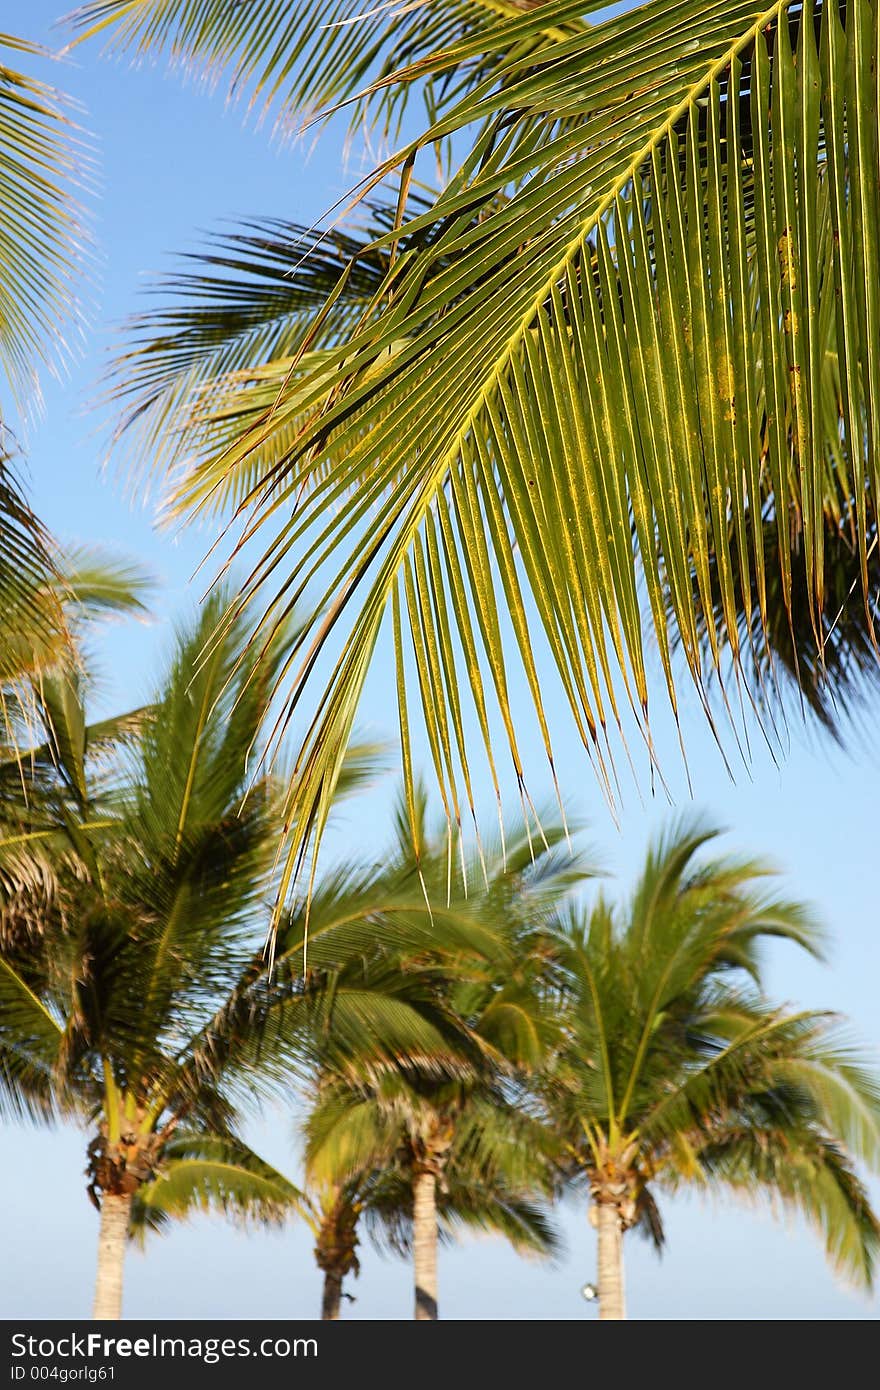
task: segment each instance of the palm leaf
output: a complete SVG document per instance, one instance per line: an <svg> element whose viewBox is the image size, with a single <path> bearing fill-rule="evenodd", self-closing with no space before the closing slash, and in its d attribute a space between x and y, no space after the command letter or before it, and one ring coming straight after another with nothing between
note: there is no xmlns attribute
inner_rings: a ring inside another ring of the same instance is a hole
<svg viewBox="0 0 880 1390"><path fill-rule="evenodd" d="M78 623L88 620L118 616L146 619L149 612L148 604L155 588L156 581L146 568L134 561L93 546L67 548L58 559L61 574L60 597L66 606L72 620Z"/></svg>
<svg viewBox="0 0 880 1390"><path fill-rule="evenodd" d="M742 1199L754 1201L781 1199L785 1206L805 1216L824 1239L828 1258L838 1272L858 1288L871 1289L880 1239L880 1224L872 1210L868 1193L844 1150L826 1137L783 1125L771 1128L733 1129L727 1134L720 1134L701 1152L700 1159L711 1180L727 1185Z"/></svg>
<svg viewBox="0 0 880 1390"><path fill-rule="evenodd" d="M33 362L46 357L49 340L54 354L62 343L57 326L75 315L72 282L79 255L80 227L70 188L76 177L82 178L83 160L75 128L64 109L65 101L53 88L0 62L0 339L0 364L17 393L32 396L34 387ZM0 33L0 54L13 61L48 56L37 45Z"/></svg>
<svg viewBox="0 0 880 1390"><path fill-rule="evenodd" d="M359 0L296 0L280 5L273 0L254 0L232 7L223 0L90 0L68 18L79 33L76 42L106 36L110 51L132 51L141 55L165 52L173 63L198 70L215 81L223 69L230 71L229 94L238 98L248 93L249 107L265 113L275 107L281 129L296 129L330 105L358 98L360 90L472 32L488 29L497 16L517 13L517 0L420 0L403 8L386 3L364 9ZM377 94L379 99L356 101L352 119L353 130L368 116L384 123L387 134L397 131L410 91L396 90ZM433 82L413 79L412 88L422 95L427 112L434 112L455 89L454 81ZM544 44L560 32L551 23L541 35ZM468 60L460 79L470 79L475 64ZM505 49L492 56L499 68Z"/></svg>
<svg viewBox="0 0 880 1390"><path fill-rule="evenodd" d="M188 254L179 273L163 277L152 289L168 302L134 316L125 326L125 346L115 357L109 373L110 401L124 411L114 432L117 442L132 432L137 451L156 456L152 468L175 461L180 445L192 456L195 432L202 436L198 450L203 466L189 465L173 491L212 512L247 497L260 476L260 461L250 458L247 469L228 478L214 463L227 430L230 438L260 406L254 367L292 358L312 323L341 281L345 287L323 318L319 342L337 340L353 327L381 284L389 262L388 252L372 250L375 239L395 224L395 206L371 201L363 227L317 229L276 219L253 219L232 232L214 235L203 251ZM409 201L423 211L430 202L412 195Z"/></svg>
<svg viewBox="0 0 880 1390"><path fill-rule="evenodd" d="M784 594L781 583L782 569L778 561L779 529L773 516L761 521L766 571L766 643L755 642L751 636L762 627L756 576L751 575L751 592L742 595L743 574L735 563L734 597L738 612L738 645L743 655L743 673L755 700L771 715L768 724L798 701L835 740L843 742L848 725L851 733L867 710L880 682L880 667L874 642L879 615L877 597L880 587L880 563L872 503L867 512L868 533L867 566L869 584L867 609L861 581L862 569L858 543L830 509L824 518L823 577L824 606L818 614L818 635L806 576L798 558L803 536L795 524L789 537L791 590ZM715 559L710 557L710 579L716 595L712 620L720 632L724 627ZM698 630L705 641L705 618L698 608ZM749 515L748 528L755 524ZM844 515L853 509L848 503Z"/></svg>
<svg viewBox="0 0 880 1390"><path fill-rule="evenodd" d="M58 579L57 559L51 539L29 504L13 469L0 422L0 599L5 617L0 634L0 689L26 680L55 658L65 643L66 633L61 606L55 591ZM0 738L8 739L10 734L8 711L4 703L0 710Z"/></svg>
<svg viewBox="0 0 880 1390"><path fill-rule="evenodd" d="M469 691L485 751L495 763L485 703L491 692L518 783L525 776L512 700L513 662L524 674L552 768L553 747L534 629L540 627L576 726L610 797L614 773L604 730L634 721L650 743L641 578L674 712L678 701L666 613L670 612L691 675L702 691L707 671L693 597L706 617L710 668L726 640L738 662L736 582L766 611L767 565L759 531L745 527L769 490L781 538L794 511L804 532L800 558L814 623L824 604L824 510L834 472L854 502L846 517L866 568L865 489L875 487L880 309L876 286L878 132L870 73L877 29L870 0L816 8L809 23L797 7L777 2L759 15L742 3L654 2L558 40L543 67L510 47L584 11L582 5L556 3L478 33L406 71L447 72L505 43L504 81L480 81L399 158L405 170L432 141L477 126L476 148L430 210L374 243L376 250L424 234L388 271L384 297L311 378L295 374L227 463L236 468L291 411L306 420L258 496L248 538L270 522L276 531L243 594L272 621L288 602L309 590L315 615L298 640L289 704L315 711L303 742L285 887L311 837L320 837L332 788L383 624L394 628L404 744L411 677L452 817L475 749L452 692ZM828 341L842 383L839 410L825 408ZM784 599L792 589L790 551L780 543L777 556ZM279 503L300 496L293 516L279 524ZM313 673L329 666L329 682L316 692Z"/></svg>
<svg viewBox="0 0 880 1390"><path fill-rule="evenodd" d="M80 257L80 231L70 189L82 156L61 96L43 82L17 70L18 60L45 56L37 45L0 33L0 367L21 407L32 409L36 396L35 364L57 354L63 324L75 316L73 281ZM0 410L0 599L5 617L0 640L0 687L33 674L64 645L66 635L58 603L51 591L58 574L53 544L28 504L11 467L9 444ZM7 720L0 700L0 737L8 737Z"/></svg>
<svg viewBox="0 0 880 1390"><path fill-rule="evenodd" d="M26 966L3 953L0 957L0 1111L17 1116L44 1117L55 1114L60 1095L53 1076L61 1050L62 1029L39 995L28 983Z"/></svg>
<svg viewBox="0 0 880 1390"><path fill-rule="evenodd" d="M244 1223L280 1224L298 1212L303 1199L301 1192L279 1172L238 1139L194 1133L177 1133L164 1148L161 1174L139 1190L132 1210L132 1232L142 1239L148 1229L161 1229L169 1220L182 1220L200 1212L216 1212Z"/></svg>

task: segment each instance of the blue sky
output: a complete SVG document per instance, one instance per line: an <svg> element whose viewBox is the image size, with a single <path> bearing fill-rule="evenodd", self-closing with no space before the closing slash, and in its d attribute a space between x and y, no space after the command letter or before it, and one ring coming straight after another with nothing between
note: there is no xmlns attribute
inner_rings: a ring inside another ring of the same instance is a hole
<svg viewBox="0 0 880 1390"><path fill-rule="evenodd" d="M99 156L100 192L89 204L98 252L94 301L79 357L65 380L44 379L44 411L25 436L32 496L42 517L62 540L109 545L148 564L160 581L154 623L114 627L100 643L105 673L102 704L120 709L145 697L175 618L196 603L206 580L190 580L213 536L203 530L171 535L154 528L149 499L127 496L122 477L101 469L102 439L86 409L117 324L140 304L148 273L170 268L171 253L194 248L203 233L229 218L272 215L309 223L346 191L357 173L357 151L344 167L342 126L331 126L316 148L271 145L267 131L244 126L240 109L226 110L223 96L158 68L102 59L97 48L85 48L50 77L84 103ZM871 708L862 737L850 752L794 726L787 756L778 768L756 739L750 768L738 765L732 782L715 748L694 695L684 694L682 720L694 793L692 806L669 722L659 717L657 736L664 768L679 809L699 810L728 831L729 848L770 857L783 870L788 891L811 902L831 933L831 964L823 967L782 949L768 958L768 979L775 995L794 1003L841 1010L871 1049L880 1047L876 992L880 954L877 926L877 755ZM680 1199L665 1204L669 1246L662 1261L631 1237L627 1278L630 1313L636 1318L876 1318L880 1304L842 1289L825 1265L818 1242L805 1230L738 1207ZM0 1316L85 1316L90 1308L97 1221L85 1194L85 1138L74 1129L51 1133L9 1126L0 1140L5 1258L0 1267ZM221 1222L202 1219L150 1243L146 1253L130 1256L125 1311L131 1317L309 1316L317 1312L320 1289L304 1228L246 1236ZM522 1262L496 1242L474 1241L441 1254L441 1315L462 1318L593 1318L578 1290L594 1273L593 1238L582 1208L563 1213L569 1254L553 1269ZM670 815L666 801L627 789L618 830L610 817L582 751L563 721L557 758L566 803L588 826L606 868L628 880L639 863L647 839ZM411 1310L410 1276L405 1264L365 1252L350 1317L409 1317ZM381 848L393 778L349 809L335 840L336 848L373 853ZM56 0L5 0L3 28L58 47ZM275 1111L254 1127L253 1140L271 1160L296 1175L292 1117ZM392 671L379 667L367 691L362 724L369 732L393 739ZM551 791L536 759L531 793L544 801ZM489 787L480 787L480 804L491 810Z"/></svg>

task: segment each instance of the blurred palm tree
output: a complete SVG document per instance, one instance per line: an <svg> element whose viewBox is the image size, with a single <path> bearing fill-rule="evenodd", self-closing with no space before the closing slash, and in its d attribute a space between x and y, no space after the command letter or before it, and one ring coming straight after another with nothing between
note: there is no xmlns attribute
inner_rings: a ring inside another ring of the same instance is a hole
<svg viewBox="0 0 880 1390"><path fill-rule="evenodd" d="M356 1254L358 1225L363 1219L374 1242L413 1259L416 1320L433 1320L438 1317L437 1244L462 1229L502 1235L518 1253L547 1257L559 1252L558 1238L548 1215L554 1174L544 1131L503 1096L502 1088L459 1083L412 1085L389 1073L371 1086L340 1076L327 1079L307 1120L307 1173L318 1194L312 1203L316 1261L325 1275L322 1318L338 1318L344 1277L359 1270Z"/></svg>
<svg viewBox="0 0 880 1390"><path fill-rule="evenodd" d="M622 1240L628 1229L639 1229L661 1248L664 1234L656 1194L688 1187L789 1206L818 1228L833 1266L855 1283L869 1288L880 1240L880 1225L854 1163L880 1163L880 1084L830 1015L776 1008L759 992L757 946L766 937L780 936L816 952L817 936L804 909L760 890L764 866L751 862L694 859L714 832L680 826L651 850L629 905L619 912L601 898L590 914L572 910L553 933L559 970L559 1001L566 1018L564 1046L541 1079L548 1123L559 1139L563 1169L589 1192L598 1239L599 1317L624 1318Z"/></svg>
<svg viewBox="0 0 880 1390"><path fill-rule="evenodd" d="M548 956L543 933L562 897L589 873L584 856L565 853L562 827L548 827L546 844L531 845L525 832L470 852L457 876L450 871L450 839L426 831L424 792L419 793L414 825L404 797L397 812L397 843L383 860L370 891L386 904L382 917L364 911L356 896L339 896L334 905L339 927L334 930L319 886L313 900L309 954L334 968L334 954L348 957L339 979L369 987L381 1012L372 1035L340 1026L335 1011L312 1037L313 1061L305 1095L313 1100L305 1126L308 1178L326 1196L317 1219L319 1259L328 1278L327 1306L337 1308L342 1277L354 1266L354 1236L361 1209L388 1225L395 1209L400 1223L396 1243L411 1244L416 1282L415 1317L423 1320L437 1317L437 1240L442 1225L457 1220L501 1230L520 1248L553 1249L540 1199L553 1179L542 1128L519 1106L521 1078L540 1065L558 1035L558 1025L542 982ZM404 1005L432 1019L435 1033L429 1052L399 1049L396 1013ZM349 953L359 936L360 961ZM395 1033L382 1036L386 1021Z"/></svg>
<svg viewBox="0 0 880 1390"><path fill-rule="evenodd" d="M70 861L61 892L37 920L7 934L0 966L0 1102L14 1110L58 1111L83 1117L89 1125L89 1194L101 1213L95 1317L120 1316L124 1252L132 1222L154 1224L197 1203L276 1216L297 1201L297 1189L249 1152L237 1132L235 1095L251 1096L261 1029L253 991L250 1033L225 1006L260 952L260 924L271 896L277 801L270 778L259 772L243 805L272 687L272 672L284 658L288 638L280 636L258 669L242 623L218 630L224 600L218 595L204 606L197 623L180 633L169 671L150 711L88 727L82 703L83 686L67 676L45 688L43 708L50 737L22 766L28 803L48 824L27 833L52 839ZM108 770L104 761L108 748L118 754ZM223 1052L224 1076L212 1061ZM43 949L33 950L35 924Z"/></svg>
<svg viewBox="0 0 880 1390"><path fill-rule="evenodd" d="M359 1230L362 1224L376 1247L411 1259L431 1246L432 1233L418 1227L416 1216L417 1179L411 1143L412 1115L403 1118L398 1105L399 1124L391 1123L381 1101L353 1090L347 1095L339 1080L323 1092L308 1121L313 1171L345 1171L344 1180L315 1181L306 1218L315 1236L315 1260L323 1274L322 1319L335 1321L340 1314L345 1277L359 1274ZM515 1111L487 1106L468 1115L471 1125L482 1120L487 1126L476 1145L462 1124L446 1158L436 1196L436 1220L439 1242L452 1240L462 1230L504 1236L519 1253L548 1258L558 1252L558 1237L549 1216L546 1190L551 1169L533 1155L527 1164L519 1147L526 1136ZM430 1297L431 1273L421 1258L416 1271L417 1299L421 1293L421 1315L437 1316L436 1293Z"/></svg>

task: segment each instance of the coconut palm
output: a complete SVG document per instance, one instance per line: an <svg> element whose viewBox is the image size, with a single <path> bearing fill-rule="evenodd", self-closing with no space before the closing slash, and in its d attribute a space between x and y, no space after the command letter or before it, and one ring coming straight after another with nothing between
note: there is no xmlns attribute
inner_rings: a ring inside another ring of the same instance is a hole
<svg viewBox="0 0 880 1390"><path fill-rule="evenodd" d="M311 1030L312 1077L306 1072L306 1094L316 1096L306 1123L308 1174L324 1196L315 1216L318 1259L325 1272L327 1316L337 1316L342 1279L355 1265L354 1240L359 1212L366 1207L379 1219L380 1207L393 1194L392 1210L409 1212L407 1238L413 1247L416 1319L437 1317L437 1241L443 1218L492 1224L520 1244L547 1235L528 1199L549 1177L549 1163L542 1159L542 1131L513 1104L518 1072L537 1064L556 1035L556 1026L538 986L545 961L537 935L566 891L586 873L585 863L550 849L563 838L560 827L550 831L548 848L534 849L524 832L493 849L485 845L465 856L461 877L452 876L447 842L425 831L425 794L420 791L414 823L403 797L396 816L397 842L368 887L366 903L350 892L335 896L317 887L312 903L309 954L337 976L330 993L334 1010L326 1025ZM339 984L371 993L373 1029L353 1029L336 1013ZM403 1007L418 1013L432 1028L420 1050L401 1047L399 1013ZM383 905L381 913L368 912L371 896Z"/></svg>
<svg viewBox="0 0 880 1390"><path fill-rule="evenodd" d="M742 978L757 980L756 946L762 937L779 933L815 950L815 938L802 910L758 891L756 864L694 861L712 832L688 827L674 830L651 851L630 903L620 912L601 899L589 915L572 911L555 934L567 1020L565 1046L543 1079L551 1125L564 1143L563 1164L573 1181L587 1187L598 1234L599 1317L616 1320L625 1316L622 1243L626 1231L637 1227L661 1248L663 1229L658 1194L688 1187L789 1206L818 1228L833 1266L857 1283L869 1287L880 1240L880 1224L853 1161L880 1162L880 1085L829 1015L776 1008Z"/></svg>
<svg viewBox="0 0 880 1390"><path fill-rule="evenodd" d="M584 857L562 849L563 829L547 824L547 845L533 846L526 832L507 833L504 843L462 852L463 872L451 873L452 840L425 831L425 794L420 791L414 823L403 798L396 814L396 841L378 864L343 864L318 876L309 893L285 912L269 965L272 998L265 1002L267 961L257 958L202 1039L202 1054L216 1069L225 1065L229 1034L241 1036L257 1014L271 1024L260 1028L259 1065L283 1089L296 1081L308 1099L321 1095L321 1123L333 1118L333 1136L323 1135L311 1174L327 1201L313 1207L311 1219L327 1280L327 1308L337 1307L342 1278L354 1265L354 1193L387 1191L366 1168L379 1153L406 1159L398 1175L408 1183L414 1261L418 1270L417 1317L435 1315L437 1214L444 1206L450 1154L461 1171L454 1202L455 1219L490 1222L521 1242L538 1229L527 1195L538 1163L518 1178L527 1151L512 1139L514 1069L542 1056L556 1026L534 986L542 961L527 941L587 871ZM367 1152L352 1156L349 1145L359 1126L348 1121L351 1107L371 1119ZM495 1114L508 1116L509 1124L491 1144ZM281 1036L286 1044L277 1058L271 1039ZM464 1161L474 1194L465 1196Z"/></svg>
<svg viewBox="0 0 880 1390"><path fill-rule="evenodd" d="M260 951L266 895L270 893L276 810L270 781L260 777L242 808L249 777L248 759L265 717L273 665L284 658L284 643L279 640L260 674L241 649L246 632L240 625L216 631L223 600L215 597L190 629L181 633L166 681L107 785L100 776L101 726L87 737L82 707L52 722L59 803L57 825L69 828L77 852L79 875L68 875L69 914L44 923L46 950L12 949L0 958L0 1069L7 1101L55 1107L85 1117L90 1127L88 1192L101 1214L95 1317L120 1316L124 1254L134 1207L154 1220L198 1202L277 1209L295 1198L295 1188L249 1152L238 1135L234 1096L252 1090L257 1032L223 1035L218 1015ZM223 1042L226 1065L224 1084L212 1062ZM107 813L97 822L89 816L99 796ZM43 751L37 750L35 776L45 775ZM77 688L69 682L65 695L71 703Z"/></svg>
<svg viewBox="0 0 880 1390"><path fill-rule="evenodd" d="M384 277L357 320L328 341L322 335L358 262L347 267L320 310L277 358L248 363L235 382L242 438L223 452L228 480L255 458L272 462L242 494L268 544L244 592L271 624L290 596L316 579L314 619L303 631L289 701L316 712L304 736L289 847L291 871L325 824L327 801L383 624L394 631L404 743L408 740L407 678L414 661L427 736L448 756L438 769L450 802L468 791L475 746L495 764L493 698L518 780L522 775L510 666L520 666L553 761L547 685L532 638L540 627L572 717L611 794L606 725L648 729L645 627L653 627L673 711L679 698L668 623L698 686L727 651L737 666L751 659L737 629L746 596L756 596L752 644L767 646L768 594L776 585L785 611L800 583L819 661L829 624L825 543L849 535L866 604L877 468L880 203L875 193L880 133L872 88L876 14L869 0L836 5L779 0L758 14L728 0L708 10L694 0L658 0L590 22L599 5L577 0L528 5L424 2L404 24L382 6L352 24L361 7L303 0L238 8L216 0L196 12L183 0L96 0L80 12L82 31L109 33L114 43L231 68L236 86L279 108L286 123L322 104L351 98L355 117L389 124L414 95L424 95L429 125L380 165L361 191L395 180L396 224L371 241L370 256L385 256ZM407 196L437 146L451 141L456 163L425 211ZM769 516L778 542L769 549L752 517ZM285 494L303 499L283 522L276 502Z"/></svg>
<svg viewBox="0 0 880 1390"><path fill-rule="evenodd" d="M413 1258L416 1320L435 1320L438 1316L437 1244L459 1227L503 1235L519 1253L552 1255L558 1242L548 1217L547 1198L554 1181L549 1148L544 1131L505 1099L501 1088L466 1086L414 1086L388 1074L380 1081L360 1085L345 1076L327 1077L307 1121L307 1171L318 1192L312 1215L317 1263L325 1275L322 1318L338 1319L344 1276L359 1269L356 1253L358 1224L363 1218L375 1242Z"/></svg>
<svg viewBox="0 0 880 1390"><path fill-rule="evenodd" d="M459 1076L450 1068L446 1075L402 1059L400 1065L360 1075L356 1050L336 1049L336 1071L328 1068L306 1131L310 1178L332 1185L331 1217L340 1216L341 1231L331 1224L321 1254L337 1282L353 1255L351 1211L345 1200L335 1207L337 1196L372 1167L403 1168L412 1182L413 1241L417 1284L417 1318L436 1315L437 1202L453 1166L470 1163L472 1142L479 1156L470 1174L498 1171L517 1191L546 1188L546 1166L541 1157L563 1132L569 1147L564 1169L583 1148L571 1135L584 1133L566 1107L580 1095L581 1073L591 1082L601 1053L595 1038L573 1054L579 1012L590 1004L586 985L573 1003L570 934L547 930L547 911L558 905L550 896L533 904L508 899L495 930L502 953L473 958L460 948L449 957L451 970L437 974L434 987L463 1029L463 1039L481 1050ZM716 975L735 966L756 970L756 944L764 937L777 935L816 950L817 936L804 909L760 892L758 881L768 871L758 863L715 862L691 873L691 861L708 835L680 833L650 861L634 907L633 920L660 918L698 933ZM638 979L662 978L669 959L645 928L638 940L632 932L631 967ZM608 978L608 1010L616 1009L614 1028L638 1019L622 978ZM554 1104L543 1127L534 1110L533 1091L544 1092L550 1077ZM494 1167L504 1153L537 1161L531 1172ZM430 955L426 952L403 972L409 980ZM436 962L442 961L442 939L431 948ZM405 809L401 809L401 845L406 843ZM422 869L428 871L432 856L423 849ZM666 1047L658 1028L658 1047ZM674 990L675 974L665 984Z"/></svg>
<svg viewBox="0 0 880 1390"><path fill-rule="evenodd" d="M362 1223L376 1248L412 1258L417 1244L422 1252L429 1243L416 1226L412 1156L403 1127L395 1134L375 1111L376 1126L364 1125L364 1100L351 1093L346 1108L341 1086L331 1102L332 1091L321 1098L333 1107L332 1119L317 1108L309 1120L314 1169L347 1173L346 1178L316 1183L306 1218L315 1234L315 1259L324 1276L321 1316L325 1320L339 1319L346 1276L360 1273L357 1251ZM503 1136L497 1113L487 1110L484 1117L491 1123L494 1142L482 1139L482 1168L460 1142L445 1165L443 1180L436 1197L436 1220L440 1242L453 1239L459 1229L504 1236L518 1253L549 1256L557 1250L557 1237L548 1217L546 1200L537 1195L542 1183L547 1187L552 1174L547 1164L531 1163L533 1186L524 1185L525 1162L520 1148L522 1126L513 1126L511 1134ZM421 1267L416 1270L417 1299L421 1293L422 1317L427 1311L436 1316L436 1285L430 1272ZM514 1183L504 1176L503 1170L513 1162L518 1177ZM484 1162L490 1153L495 1163Z"/></svg>

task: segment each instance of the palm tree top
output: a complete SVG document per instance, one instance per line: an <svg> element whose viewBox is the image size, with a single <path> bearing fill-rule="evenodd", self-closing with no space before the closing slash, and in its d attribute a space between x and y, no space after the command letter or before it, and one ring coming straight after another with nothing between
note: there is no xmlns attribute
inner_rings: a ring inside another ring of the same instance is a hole
<svg viewBox="0 0 880 1390"><path fill-rule="evenodd" d="M639 1226L659 1245L664 1233L655 1195L663 1188L730 1186L739 1196L789 1205L819 1228L832 1263L852 1281L871 1285L880 1229L855 1165L880 1162L880 1084L863 1051L833 1015L783 1008L768 1001L761 992L759 948L765 937L785 939L816 954L821 939L803 906L754 889L765 869L747 861L694 861L695 852L713 838L704 831L678 826L652 848L632 897L619 910L600 897L591 913L572 911L560 921L556 937L566 1023L564 1044L542 1080L552 1124L558 1128L561 1167L587 1184L597 1206L612 1205L623 1228Z"/></svg>

